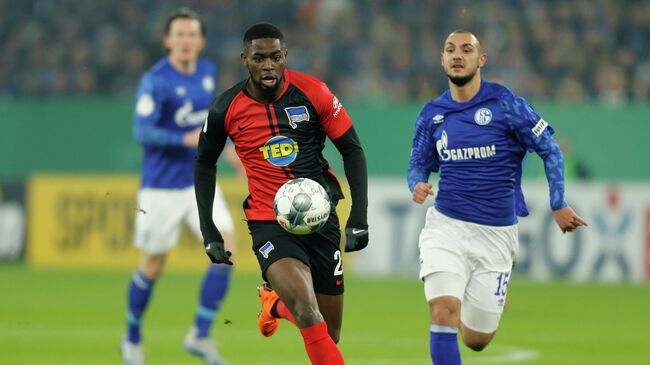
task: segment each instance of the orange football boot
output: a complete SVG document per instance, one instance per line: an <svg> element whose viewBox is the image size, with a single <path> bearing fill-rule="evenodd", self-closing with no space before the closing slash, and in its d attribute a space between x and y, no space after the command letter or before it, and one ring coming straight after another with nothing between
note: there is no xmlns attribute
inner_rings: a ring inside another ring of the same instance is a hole
<svg viewBox="0 0 650 365"><path fill-rule="evenodd" d="M261 310L258 314L258 326L260 331L263 336L268 337L272 336L276 331L280 323L280 319L272 316L271 312L272 306L280 299L276 292L269 287L266 283L265 283L257 287L258 292L262 306Z"/></svg>

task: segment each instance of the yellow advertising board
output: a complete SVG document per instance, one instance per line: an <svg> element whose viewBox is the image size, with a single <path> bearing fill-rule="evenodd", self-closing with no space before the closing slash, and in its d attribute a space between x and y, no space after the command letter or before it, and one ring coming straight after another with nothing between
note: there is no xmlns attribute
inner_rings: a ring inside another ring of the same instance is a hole
<svg viewBox="0 0 650 365"><path fill-rule="evenodd" d="M140 178L136 175L102 174L39 174L31 177L28 183L27 199L28 229L27 260L34 267L43 268L90 269L134 269L138 263L139 251L133 246L135 214L146 214L137 207L136 198ZM235 270L258 273L259 267L251 249L251 241L241 205L248 193L246 182L233 177L219 177L219 183L226 199L234 222L237 253L235 260ZM209 261L199 240L185 227L178 244L170 253L165 270L178 271L203 271ZM346 214L340 218L342 222L346 222L349 209L349 200L342 200L338 210Z"/></svg>
<svg viewBox="0 0 650 365"><path fill-rule="evenodd" d="M45 267L95 269L134 269L138 263L139 251L133 246L135 214L146 214L137 207L136 198L139 182L138 175L34 175L28 183L28 234L27 257L30 264L36 267ZM237 270L258 270L258 265L250 250L250 240L240 204L247 194L246 185L236 179L219 179L235 224L238 251ZM170 253L166 266L167 270L188 271L202 271L209 262L200 241L185 227L177 246Z"/></svg>

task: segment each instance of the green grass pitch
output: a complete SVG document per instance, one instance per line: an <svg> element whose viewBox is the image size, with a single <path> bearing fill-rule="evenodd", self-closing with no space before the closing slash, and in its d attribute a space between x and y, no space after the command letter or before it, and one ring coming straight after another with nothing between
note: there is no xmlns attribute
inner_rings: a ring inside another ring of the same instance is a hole
<svg viewBox="0 0 650 365"><path fill-rule="evenodd" d="M485 351L476 354L462 347L464 364L524 364L537 365L590 364L650 364L650 284L605 285L560 283L544 284L520 281L515 277L509 289L512 302L505 314L495 340ZM118 344L124 330L126 288L130 273L36 271L19 264L0 263L0 365L99 365L120 364ZM431 365L428 359L428 315L420 284L416 279L371 279L347 277L344 323L340 347L349 365ZM213 333L220 343L221 352L231 365L309 365L298 331L288 322L283 322L275 336L265 339L257 332L256 315L259 305L255 289L260 280L256 275L235 275L229 295L216 322ZM169 273L157 284L151 305L145 319L144 340L148 364L160 365L201 364L198 360L184 353L181 345L182 339L190 324L197 299L200 275Z"/></svg>

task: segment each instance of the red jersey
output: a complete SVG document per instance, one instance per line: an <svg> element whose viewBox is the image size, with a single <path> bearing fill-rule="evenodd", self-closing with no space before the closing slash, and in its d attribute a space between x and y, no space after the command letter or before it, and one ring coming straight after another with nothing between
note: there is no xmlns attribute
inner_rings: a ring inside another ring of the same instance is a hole
<svg viewBox="0 0 650 365"><path fill-rule="evenodd" d="M217 159L227 135L233 141L237 153L245 168L248 178L249 195L244 204L245 214L249 220L275 220L273 205L275 193L288 180L299 177L306 177L319 182L336 201L343 197L339 183L322 154L326 136L335 141L351 128L352 121L340 102L330 91L325 83L310 75L285 69L283 89L273 103L263 103L250 96L246 90L246 81L241 82L222 94L212 105L203 133L208 138L209 146L221 146L221 148L198 149L198 158Z"/></svg>

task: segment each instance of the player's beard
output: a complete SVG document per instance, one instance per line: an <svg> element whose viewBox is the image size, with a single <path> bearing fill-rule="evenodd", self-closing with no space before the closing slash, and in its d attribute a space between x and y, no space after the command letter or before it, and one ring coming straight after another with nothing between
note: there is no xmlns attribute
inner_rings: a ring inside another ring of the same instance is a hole
<svg viewBox="0 0 650 365"><path fill-rule="evenodd" d="M262 95L267 96L274 96L284 77L281 73L280 76L272 87L265 86L262 82L262 77L257 79L253 76L253 72L249 67L248 72L248 79L252 82L255 87Z"/></svg>
<svg viewBox="0 0 650 365"><path fill-rule="evenodd" d="M473 71L475 72L472 72L464 76L453 76L449 73L447 73L448 79L454 84L459 87L461 87L465 85L473 79L476 74L476 70Z"/></svg>
<svg viewBox="0 0 650 365"><path fill-rule="evenodd" d="M276 97L279 87L283 80L283 75L279 77L273 87L269 87L265 85L260 80L256 80L250 72L249 70L250 79L254 83L255 87L259 90L261 94L268 98Z"/></svg>

